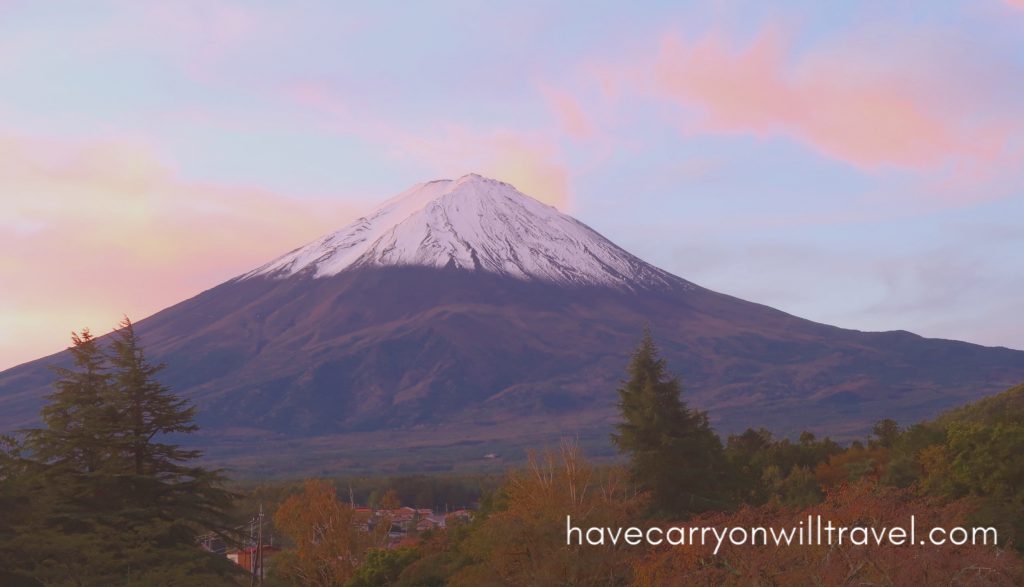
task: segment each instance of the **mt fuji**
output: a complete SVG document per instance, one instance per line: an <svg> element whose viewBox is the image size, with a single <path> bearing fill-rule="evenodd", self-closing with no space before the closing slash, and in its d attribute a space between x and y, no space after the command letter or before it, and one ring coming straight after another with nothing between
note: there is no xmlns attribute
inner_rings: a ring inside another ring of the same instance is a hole
<svg viewBox="0 0 1024 587"><path fill-rule="evenodd" d="M385 463L400 470L447 469L496 451L505 454L575 435L595 454L608 450L608 434L617 417L615 389L644 327L648 325L671 369L681 376L689 404L708 411L722 434L762 426L786 435L808 430L849 437L864 433L875 420L890 417L908 423L1024 381L1024 352L918 336L904 331L862 332L814 323L768 307L708 290L640 260L582 223L498 181L469 174L463 178L422 183L383 203L377 210L336 231L136 323L150 358L168 363L163 382L198 404L207 455L232 467L256 471L381 469ZM69 364L66 351L0 372L0 433L33 424L54 377L47 366Z"/></svg>
<svg viewBox="0 0 1024 587"><path fill-rule="evenodd" d="M386 202L375 212L246 274L242 279L263 276L282 278L305 273L318 277L332 276L352 268L395 266L415 266L480 270L521 279L532 279L568 285L591 285L624 288L666 288L686 282L634 257L577 220L527 196L505 183L471 174L456 180L439 180L417 185Z"/></svg>

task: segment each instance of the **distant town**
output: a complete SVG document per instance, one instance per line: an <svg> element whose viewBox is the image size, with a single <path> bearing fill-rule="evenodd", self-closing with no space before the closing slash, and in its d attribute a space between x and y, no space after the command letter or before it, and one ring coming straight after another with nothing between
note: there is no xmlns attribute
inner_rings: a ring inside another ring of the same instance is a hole
<svg viewBox="0 0 1024 587"><path fill-rule="evenodd" d="M391 508L375 508L357 505L353 510L353 526L360 531L370 534L383 527L387 527L387 548L415 547L422 536L435 531L442 531L451 526L470 522L473 518L473 510L461 509L445 512L437 512L428 508L414 508L406 506ZM229 560L254 575L261 576L265 574L265 564L283 549L275 543L273 534L262 536L263 517L261 512L250 523L250 538L248 546L232 547L211 533L200 537L200 543L205 550L224 556Z"/></svg>

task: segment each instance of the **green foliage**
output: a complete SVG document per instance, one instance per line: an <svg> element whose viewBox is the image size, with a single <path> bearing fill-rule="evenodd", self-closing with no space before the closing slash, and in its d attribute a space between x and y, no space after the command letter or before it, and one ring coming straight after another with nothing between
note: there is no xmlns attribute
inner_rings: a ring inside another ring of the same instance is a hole
<svg viewBox="0 0 1024 587"><path fill-rule="evenodd" d="M892 459L882 476L881 481L884 485L901 488L907 488L913 485L920 475L920 468L917 462L911 457L905 454L896 454Z"/></svg>
<svg viewBox="0 0 1024 587"><path fill-rule="evenodd" d="M476 561L463 552L466 543L482 524L479 520L469 524L456 524L433 536L418 547L419 557L403 568L397 580L392 584L396 587L441 587L450 583L450 578Z"/></svg>
<svg viewBox="0 0 1024 587"><path fill-rule="evenodd" d="M1024 497L1024 458L1024 423L1001 423L990 426L977 423L964 423L951 426L948 432L947 447L953 458L950 469L951 477L950 482L956 491L979 496L1002 498Z"/></svg>
<svg viewBox="0 0 1024 587"><path fill-rule="evenodd" d="M1024 532L1024 448L1024 384L1001 393L946 412L933 421L913 425L899 435L893 443L891 460L882 479L883 483L900 487L915 487L919 493L937 499L949 501L966 497L975 500L977 522L999 527L1002 540L1013 540L1020 549Z"/></svg>
<svg viewBox="0 0 1024 587"><path fill-rule="evenodd" d="M901 431L899 425L894 420L886 418L878 422L873 426L872 433L873 438L869 442L869 446L879 446L883 448L890 449L894 447L901 435Z"/></svg>
<svg viewBox="0 0 1024 587"><path fill-rule="evenodd" d="M784 506L801 507L806 507L820 502L823 497L816 476L810 468L803 466L796 466L789 473L781 482L778 487L778 494L779 500Z"/></svg>
<svg viewBox="0 0 1024 587"><path fill-rule="evenodd" d="M346 583L346 587L384 587L394 584L404 569L420 557L419 550L404 547L390 550L384 549L375 549L368 552L353 578Z"/></svg>
<svg viewBox="0 0 1024 587"><path fill-rule="evenodd" d="M730 436L727 441L725 453L733 474L732 482L733 490L741 502L750 505L759 505L773 501L794 505L805 505L820 500L821 495L817 482L812 480L815 469L834 455L843 452L843 448L827 437L819 441L810 431L802 433L797 444L785 439L776 440L770 432L764 429L749 429L742 434Z"/></svg>
<svg viewBox="0 0 1024 587"><path fill-rule="evenodd" d="M1014 539L1017 543L1024 534L1024 457L1024 423L1000 423L990 426L974 422L953 424L949 429L945 455L951 458L949 468L934 473L943 475L944 480L932 479L931 486L938 488L950 497L968 495L982 499L977 517L982 521L1000 527L1003 539Z"/></svg>
<svg viewBox="0 0 1024 587"><path fill-rule="evenodd" d="M682 516L727 506L721 491L726 479L726 463L721 442L712 429L705 413L689 409L681 397L682 387L678 379L668 375L664 360L660 358L649 331L646 331L640 344L634 353L628 369L629 378L618 391L622 421L611 438L620 451L630 456L630 468L633 479L642 488L650 492L652 509L664 515Z"/></svg>
<svg viewBox="0 0 1024 587"><path fill-rule="evenodd" d="M464 508L480 498L482 490L481 483L487 479L470 477L460 478L417 475L395 477L389 480L380 497L389 490L393 490L402 504L418 508L430 508L438 510Z"/></svg>
<svg viewBox="0 0 1024 587"><path fill-rule="evenodd" d="M948 411L938 417L935 423L939 426L945 428L957 422L974 422L979 424L990 425L1024 421L1024 383L999 393Z"/></svg>
<svg viewBox="0 0 1024 587"><path fill-rule="evenodd" d="M930 446L942 444L946 441L946 430L940 426L933 423L924 422L912 425L905 430L900 436L893 448L896 453L901 454L915 455L922 450Z"/></svg>
<svg viewBox="0 0 1024 587"><path fill-rule="evenodd" d="M131 323L127 318L116 332L109 356L88 331L73 336L73 368L57 370L58 380L42 413L43 427L26 432L25 450L10 443L0 462L0 501L13 500L21 506L0 530L0 557L16 552L9 573L32 578L46 585L160 585L231 584L239 570L223 557L202 551L196 543L196 534L213 530L228 536L231 523L226 512L235 496L221 488L222 474L192 464L199 454L166 442L167 435L194 432L194 410L154 379L161 367L147 363Z"/></svg>
<svg viewBox="0 0 1024 587"><path fill-rule="evenodd" d="M97 340L85 329L81 334L73 333L70 353L74 361L74 369L54 368L58 378L54 384L55 392L45 397L47 403L40 412L45 427L31 430L28 435L29 443L36 458L48 464L51 470L67 476L86 475L96 472L107 458L112 437L115 416L108 402L111 392L111 377L108 363Z"/></svg>
<svg viewBox="0 0 1024 587"><path fill-rule="evenodd" d="M175 396L154 378L165 366L150 364L146 359L131 322L125 319L114 338L111 358L114 374L110 406L117 415L119 422L105 467L115 480L122 513L145 523L157 521L161 524L161 535L165 541L183 546L191 545L197 529L227 534L233 522L225 512L236 496L221 487L225 480L221 471L212 471L192 464L202 455L199 450L184 450L178 445L165 441L170 435L192 433L198 428L193 422L196 409L185 400Z"/></svg>

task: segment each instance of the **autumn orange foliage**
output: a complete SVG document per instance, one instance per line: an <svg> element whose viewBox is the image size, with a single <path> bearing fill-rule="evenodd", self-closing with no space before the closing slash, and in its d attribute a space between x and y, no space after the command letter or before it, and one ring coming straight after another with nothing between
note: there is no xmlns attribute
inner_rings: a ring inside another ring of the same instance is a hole
<svg viewBox="0 0 1024 587"><path fill-rule="evenodd" d="M362 556L369 548L382 545L380 533L362 532L356 523L354 510L348 505L338 500L335 487L327 481L311 479L306 481L302 492L291 496L280 506L274 516L275 527L296 546L283 552L275 560L274 575L290 580L295 584L311 587L332 587L343 584L353 576Z"/></svg>
<svg viewBox="0 0 1024 587"><path fill-rule="evenodd" d="M476 527L464 547L464 552L476 562L460 570L450 581L450 585L508 585L623 585L629 576L629 552L623 547L566 545L566 515L571 516L574 524L585 526L626 526L639 513L641 504L625 482L622 470L600 473L585 462L576 444L565 443L558 452L549 451L541 455L532 454L525 470L513 473L504 489L505 507L492 513Z"/></svg>
<svg viewBox="0 0 1024 587"><path fill-rule="evenodd" d="M848 585L969 585L1008 586L1024 584L1024 567L1018 555L1010 549L987 546L894 546L890 545L738 546L724 545L717 555L713 554L714 544L663 547L639 559L634 566L634 585L641 587L668 585L741 585L746 586L813 585L843 586ZM688 521L686 526L784 528L798 525L810 515L820 515L837 526L866 526L878 528L908 525L910 516L915 515L918 528L970 526L966 520L970 508L966 502L958 502L941 507L932 506L906 491L880 487L867 481L842 486L830 492L822 504L802 509L775 506L745 507L736 512L707 515Z"/></svg>
<svg viewBox="0 0 1024 587"><path fill-rule="evenodd" d="M864 449L853 448L830 457L828 461L819 465L815 472L818 481L823 488L828 489L834 488L862 478L877 480L882 474L890 459L890 453L888 449L876 447Z"/></svg>

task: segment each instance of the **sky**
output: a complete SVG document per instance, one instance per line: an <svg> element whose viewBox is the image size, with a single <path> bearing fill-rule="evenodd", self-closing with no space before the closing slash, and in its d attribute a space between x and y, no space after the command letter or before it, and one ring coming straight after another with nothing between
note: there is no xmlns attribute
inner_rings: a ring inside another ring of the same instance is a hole
<svg viewBox="0 0 1024 587"><path fill-rule="evenodd" d="M346 223L415 183L476 172L502 180L573 215L641 258L703 286L829 324L865 330L908 330L919 334L1024 350L1024 0L893 2L472 2L28 2L0 0L0 370L57 351L82 327L106 333L125 313L137 320L227 280Z"/></svg>

